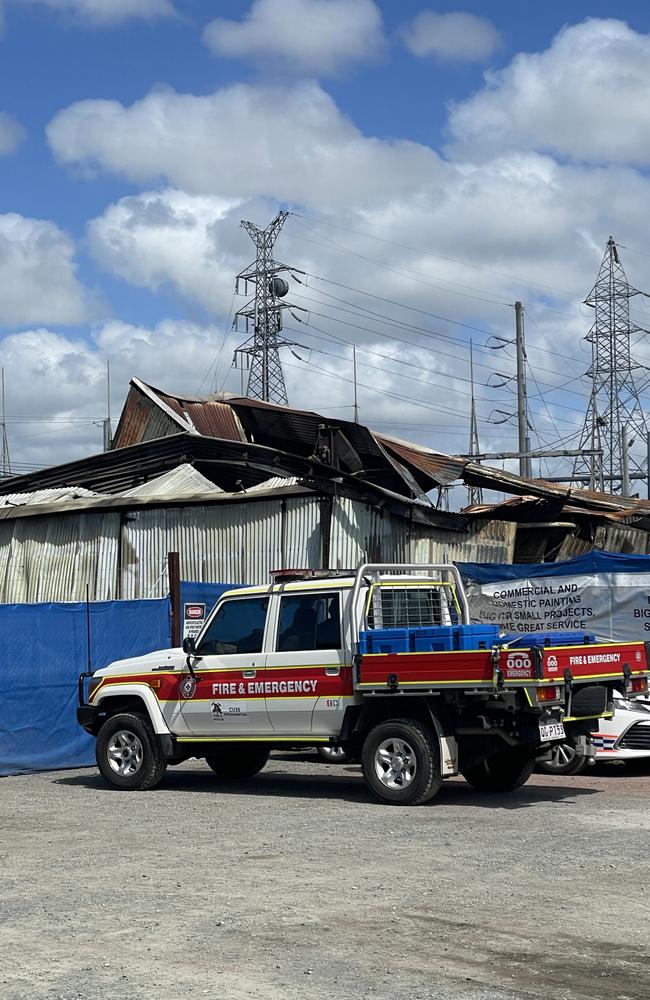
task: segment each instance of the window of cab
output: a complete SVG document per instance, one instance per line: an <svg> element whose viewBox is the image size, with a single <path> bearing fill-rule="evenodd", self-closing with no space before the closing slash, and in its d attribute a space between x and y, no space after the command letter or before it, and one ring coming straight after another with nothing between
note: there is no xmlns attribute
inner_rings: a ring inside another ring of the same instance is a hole
<svg viewBox="0 0 650 1000"><path fill-rule="evenodd" d="M198 655L221 655L245 653L258 653L262 651L268 603L268 596L250 598L232 599L223 602L212 619L200 641L197 651Z"/></svg>
<svg viewBox="0 0 650 1000"><path fill-rule="evenodd" d="M280 599L280 610L276 648L277 652L306 651L342 648L340 612L340 595L336 593L285 594Z"/></svg>

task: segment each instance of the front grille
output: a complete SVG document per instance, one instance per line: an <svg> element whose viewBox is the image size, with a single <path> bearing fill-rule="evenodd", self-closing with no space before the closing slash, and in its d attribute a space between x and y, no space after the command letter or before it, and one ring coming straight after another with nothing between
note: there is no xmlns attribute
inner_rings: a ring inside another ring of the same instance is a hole
<svg viewBox="0 0 650 1000"><path fill-rule="evenodd" d="M638 722L629 729L618 745L620 749L639 750L646 750L650 752L650 724Z"/></svg>

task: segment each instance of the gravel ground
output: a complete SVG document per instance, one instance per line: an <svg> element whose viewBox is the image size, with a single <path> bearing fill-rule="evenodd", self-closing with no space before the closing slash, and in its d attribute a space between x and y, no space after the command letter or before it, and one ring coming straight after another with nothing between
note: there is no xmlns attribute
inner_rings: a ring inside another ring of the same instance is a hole
<svg viewBox="0 0 650 1000"><path fill-rule="evenodd" d="M647 864L650 776L619 769L565 780L536 775L522 791L503 798L474 793L460 778L445 782L437 798L427 806L401 809L371 803L356 767L323 765L305 756L275 756L265 771L250 783L223 788L205 766L194 762L169 770L161 788L141 794L106 789L94 769L0 778L0 997L4 1000L153 1000L207 997L216 1000L293 1000L297 998L426 1000L646 1000L650 994L650 883Z"/></svg>

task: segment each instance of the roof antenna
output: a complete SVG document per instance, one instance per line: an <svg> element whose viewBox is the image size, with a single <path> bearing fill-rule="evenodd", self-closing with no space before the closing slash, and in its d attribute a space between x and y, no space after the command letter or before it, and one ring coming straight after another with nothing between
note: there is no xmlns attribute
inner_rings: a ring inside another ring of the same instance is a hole
<svg viewBox="0 0 650 1000"><path fill-rule="evenodd" d="M1 368L1 404L2 420L1 424L2 428L2 476L6 477L11 475L11 469L8 438L6 426L5 403L5 392L4 367Z"/></svg>

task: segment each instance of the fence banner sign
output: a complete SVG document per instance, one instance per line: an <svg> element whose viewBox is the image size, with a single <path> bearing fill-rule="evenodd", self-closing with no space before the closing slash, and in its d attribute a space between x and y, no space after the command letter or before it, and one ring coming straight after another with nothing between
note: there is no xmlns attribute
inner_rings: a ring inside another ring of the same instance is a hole
<svg viewBox="0 0 650 1000"><path fill-rule="evenodd" d="M558 563L503 565L468 563L460 563L459 568L466 584L472 621L500 625L505 633L527 633L539 631L566 631L595 633L598 638L611 638L621 641L650 641L650 556L626 555L594 551L584 556Z"/></svg>

